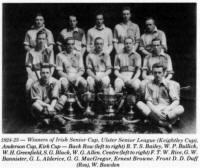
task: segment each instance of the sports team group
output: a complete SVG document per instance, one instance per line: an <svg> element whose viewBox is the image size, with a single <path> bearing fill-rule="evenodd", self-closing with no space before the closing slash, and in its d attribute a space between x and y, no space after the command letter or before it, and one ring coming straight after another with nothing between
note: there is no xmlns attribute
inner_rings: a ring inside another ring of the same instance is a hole
<svg viewBox="0 0 200 168"><path fill-rule="evenodd" d="M165 33L156 27L155 21L152 17L146 18L144 34L140 35L140 31L139 26L131 21L131 7L125 7L121 9L122 22L116 25L113 31L104 24L104 14L99 12L95 14L95 26L90 28L85 35L84 30L78 27L78 18L75 14L68 15L68 26L61 31L55 42L52 32L44 26L44 18L42 14L36 14L33 26L25 33L24 47L26 51L26 56L25 63L27 75L26 90L26 96L29 101L31 114L39 122L46 122L52 119L49 115L56 117L65 107L68 99L67 93L70 92L71 87L75 88L76 92L80 94L84 93L88 90L93 93L105 92L109 87L113 86L115 93L121 93L123 89L128 90L128 94L132 94L136 99L132 99L134 105L143 116L162 127L172 128L172 127L183 113L185 109L180 104L180 84L172 79L174 73L171 58L167 53L167 42ZM87 113L87 117L94 116L95 112L92 111ZM55 47L57 52L54 51Z"/></svg>

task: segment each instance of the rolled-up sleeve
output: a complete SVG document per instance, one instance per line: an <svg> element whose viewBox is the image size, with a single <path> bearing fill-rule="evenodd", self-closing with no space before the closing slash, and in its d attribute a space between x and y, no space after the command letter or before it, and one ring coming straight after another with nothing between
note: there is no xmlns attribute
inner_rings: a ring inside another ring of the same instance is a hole
<svg viewBox="0 0 200 168"><path fill-rule="evenodd" d="M34 85L31 87L31 100L34 101L38 100L42 100L42 96L40 91L38 87Z"/></svg>
<svg viewBox="0 0 200 168"><path fill-rule="evenodd" d="M24 45L29 45L30 47L30 37L28 32L26 32L24 41Z"/></svg>
<svg viewBox="0 0 200 168"><path fill-rule="evenodd" d="M120 62L119 55L116 55L114 65L114 69L116 70L120 70Z"/></svg>
<svg viewBox="0 0 200 168"><path fill-rule="evenodd" d="M148 60L148 56L147 55L144 59L142 68L143 72L145 69L147 72L148 68L147 64Z"/></svg>
<svg viewBox="0 0 200 168"><path fill-rule="evenodd" d="M138 54L136 54L136 58L135 65L136 67L141 68L141 56Z"/></svg>
<svg viewBox="0 0 200 168"><path fill-rule="evenodd" d="M145 88L145 97L146 103L148 101L153 102L152 95L152 89L151 91L150 87L148 83Z"/></svg>
<svg viewBox="0 0 200 168"><path fill-rule="evenodd" d="M85 70L83 62L83 58L81 54L78 55L79 59L79 70L77 71L82 72L80 71L85 72Z"/></svg>
<svg viewBox="0 0 200 168"><path fill-rule="evenodd" d="M33 58L31 53L29 52L27 52L25 62L25 66L31 68L32 68Z"/></svg>
<svg viewBox="0 0 200 168"><path fill-rule="evenodd" d="M58 99L59 97L59 82L55 81L57 82L54 82L52 90L52 99Z"/></svg>
<svg viewBox="0 0 200 168"><path fill-rule="evenodd" d="M49 30L47 34L48 34L47 40L48 38L48 45L54 45L55 43L54 42L54 38L52 32Z"/></svg>
<svg viewBox="0 0 200 168"><path fill-rule="evenodd" d="M172 65L171 57L168 55L167 56L167 74L173 74L174 73Z"/></svg>
<svg viewBox="0 0 200 168"><path fill-rule="evenodd" d="M93 67L92 64L91 55L89 53L86 58L86 67L87 69L91 69L92 71Z"/></svg>
<svg viewBox="0 0 200 168"><path fill-rule="evenodd" d="M81 43L82 47L85 47L86 45L86 39L85 32L83 30L83 35Z"/></svg>
<svg viewBox="0 0 200 168"><path fill-rule="evenodd" d="M180 84L179 83L174 81L170 81L169 86L169 95L172 101L179 100L180 100Z"/></svg>
<svg viewBox="0 0 200 168"><path fill-rule="evenodd" d="M135 37L136 43L139 43L140 41L140 30L138 25L136 26L136 30Z"/></svg>
<svg viewBox="0 0 200 168"><path fill-rule="evenodd" d="M112 69L111 61L110 56L111 55L106 55L106 70Z"/></svg>
<svg viewBox="0 0 200 168"><path fill-rule="evenodd" d="M63 71L63 62L60 54L57 54L56 59L56 70L59 71Z"/></svg>

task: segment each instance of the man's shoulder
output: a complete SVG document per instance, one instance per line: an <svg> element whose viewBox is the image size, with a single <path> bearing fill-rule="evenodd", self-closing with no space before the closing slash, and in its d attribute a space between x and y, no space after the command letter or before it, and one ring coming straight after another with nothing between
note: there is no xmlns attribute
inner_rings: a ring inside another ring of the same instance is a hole
<svg viewBox="0 0 200 168"><path fill-rule="evenodd" d="M74 50L73 52L74 56L75 56L79 58L82 56L80 51Z"/></svg>
<svg viewBox="0 0 200 168"><path fill-rule="evenodd" d="M49 29L45 27L46 28L44 28L48 35L50 32L52 35L52 31Z"/></svg>
<svg viewBox="0 0 200 168"><path fill-rule="evenodd" d="M106 26L105 25L105 30L111 32L112 32L111 28L110 28Z"/></svg>
<svg viewBox="0 0 200 168"><path fill-rule="evenodd" d="M153 85L155 85L154 82L154 81L155 80L151 79L152 80L148 79L146 85L147 88L152 88Z"/></svg>
<svg viewBox="0 0 200 168"><path fill-rule="evenodd" d="M37 80L33 82L32 87L34 89L40 88L41 87L40 80Z"/></svg>
<svg viewBox="0 0 200 168"><path fill-rule="evenodd" d="M86 33L85 32L82 28L78 28L78 32L82 34Z"/></svg>
<svg viewBox="0 0 200 168"><path fill-rule="evenodd" d="M138 24L134 23L135 22L130 22L130 26L132 27L136 27L139 28Z"/></svg>
<svg viewBox="0 0 200 168"><path fill-rule="evenodd" d="M59 81L55 78L53 77L50 78L50 83L57 84L58 84Z"/></svg>
<svg viewBox="0 0 200 168"><path fill-rule="evenodd" d="M95 27L92 27L88 29L88 33L90 33L94 31L95 31Z"/></svg>
<svg viewBox="0 0 200 168"><path fill-rule="evenodd" d="M65 51L63 51L59 52L56 56L56 57L61 58L63 58L65 55Z"/></svg>
<svg viewBox="0 0 200 168"><path fill-rule="evenodd" d="M161 34L165 34L165 32L163 30L157 29L157 33Z"/></svg>
<svg viewBox="0 0 200 168"><path fill-rule="evenodd" d="M62 30L61 28L60 34L62 34L68 32L68 29L67 28L63 28Z"/></svg>

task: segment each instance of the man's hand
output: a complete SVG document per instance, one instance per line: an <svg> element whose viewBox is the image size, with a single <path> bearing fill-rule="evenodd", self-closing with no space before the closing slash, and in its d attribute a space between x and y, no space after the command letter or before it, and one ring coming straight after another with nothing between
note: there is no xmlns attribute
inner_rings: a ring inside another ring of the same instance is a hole
<svg viewBox="0 0 200 168"><path fill-rule="evenodd" d="M72 81L72 83L76 81L77 75L68 75L67 78L71 83Z"/></svg>
<svg viewBox="0 0 200 168"><path fill-rule="evenodd" d="M167 120L167 116L163 111L155 110L154 109L154 113L156 113L156 114L159 118L161 120L166 121Z"/></svg>
<svg viewBox="0 0 200 168"><path fill-rule="evenodd" d="M154 76L152 75L148 75L147 78L149 80L154 80Z"/></svg>
<svg viewBox="0 0 200 168"><path fill-rule="evenodd" d="M98 82L101 80L101 77L100 77L96 75L95 77L95 81Z"/></svg>

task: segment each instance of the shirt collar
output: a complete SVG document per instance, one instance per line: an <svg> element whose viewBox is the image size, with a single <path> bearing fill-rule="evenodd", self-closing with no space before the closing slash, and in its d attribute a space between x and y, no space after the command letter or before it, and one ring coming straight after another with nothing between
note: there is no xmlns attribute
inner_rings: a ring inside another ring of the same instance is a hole
<svg viewBox="0 0 200 168"><path fill-rule="evenodd" d="M68 31L69 31L72 32L70 31L77 32L78 32L78 27L76 27L76 28L72 30L73 29L68 29Z"/></svg>
<svg viewBox="0 0 200 168"><path fill-rule="evenodd" d="M128 25L128 26L133 22L129 20L127 24L124 24L124 22L121 22L121 25Z"/></svg>
<svg viewBox="0 0 200 168"><path fill-rule="evenodd" d="M158 32L158 30L156 26L155 26L154 30L151 32L147 32L147 29L145 32L149 34L156 33Z"/></svg>
<svg viewBox="0 0 200 168"><path fill-rule="evenodd" d="M153 33L157 32L158 30L156 26L155 27L153 31Z"/></svg>
<svg viewBox="0 0 200 168"><path fill-rule="evenodd" d="M162 49L160 53L158 56L163 56L166 57L166 55ZM157 56L157 55L152 54L154 55L152 56Z"/></svg>
<svg viewBox="0 0 200 168"><path fill-rule="evenodd" d="M97 53L94 49L93 53L96 55L100 56L104 56L105 55L104 51L103 51L99 53Z"/></svg>
<svg viewBox="0 0 200 168"><path fill-rule="evenodd" d="M123 49L124 53L125 53L129 55L135 54L136 52L133 48L132 51L129 53L128 54L125 50L125 48Z"/></svg>
<svg viewBox="0 0 200 168"><path fill-rule="evenodd" d="M94 28L98 30L102 30L105 29L105 25L104 24L100 27L102 28L97 28L96 24L94 27Z"/></svg>
<svg viewBox="0 0 200 168"><path fill-rule="evenodd" d="M37 29L35 25L33 25L32 24L31 29ZM37 30L40 30L44 28L45 28L45 24L43 24L43 26Z"/></svg>
<svg viewBox="0 0 200 168"><path fill-rule="evenodd" d="M160 87L162 85L167 86L167 82L165 78L163 77L159 85ZM155 83L155 80L153 80L153 83Z"/></svg>

